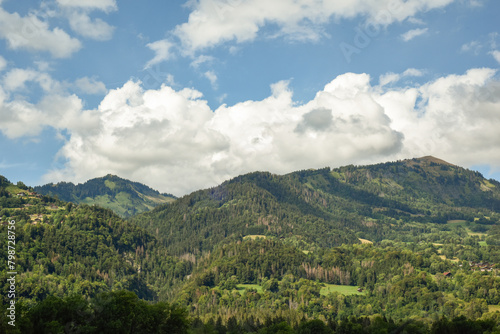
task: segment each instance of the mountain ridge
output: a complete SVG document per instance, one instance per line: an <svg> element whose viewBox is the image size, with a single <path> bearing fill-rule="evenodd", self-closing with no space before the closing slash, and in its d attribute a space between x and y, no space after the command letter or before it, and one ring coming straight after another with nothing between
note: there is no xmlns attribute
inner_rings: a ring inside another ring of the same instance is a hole
<svg viewBox="0 0 500 334"><path fill-rule="evenodd" d="M132 217L132 221L164 238L172 251L177 254L190 253L200 254L229 237L235 239L247 235L266 235L280 238L301 237L309 243L315 243L323 247L331 247L354 242L361 238L377 241L382 240L388 236L397 237L391 224L403 225L412 221L438 223L444 224L449 220L463 220L471 222L500 211L500 183L493 180L486 180L480 173L462 168L433 157L424 157L364 166L349 166L298 171L283 175L278 175L265 172L255 172L238 176L215 187L197 191L182 197L170 205L161 205L149 212Z"/></svg>
<svg viewBox="0 0 500 334"><path fill-rule="evenodd" d="M112 174L107 174L106 176L92 179L76 185L70 182L58 182L57 184L51 183L41 186L34 187L35 191L41 194L55 196L62 200L75 203L96 204L106 208L110 208L122 217L127 218L139 213L151 210L159 204L170 203L175 200L175 196L168 194L163 194L141 183L124 179Z"/></svg>

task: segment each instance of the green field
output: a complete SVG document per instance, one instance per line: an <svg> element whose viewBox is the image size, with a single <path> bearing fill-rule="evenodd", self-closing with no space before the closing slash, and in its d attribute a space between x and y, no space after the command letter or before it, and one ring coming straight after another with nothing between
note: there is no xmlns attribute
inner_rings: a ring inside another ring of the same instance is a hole
<svg viewBox="0 0 500 334"><path fill-rule="evenodd" d="M256 240L254 239L261 238L265 239L268 238L264 235L247 235L243 237L244 240L249 239Z"/></svg>
<svg viewBox="0 0 500 334"><path fill-rule="evenodd" d="M260 285L254 284L238 284L237 286L237 290L242 290L253 289L257 290L258 293L262 293L263 291L262 287Z"/></svg>
<svg viewBox="0 0 500 334"><path fill-rule="evenodd" d="M321 288L320 293L322 295L326 295L333 292L337 292L346 295L351 295L355 294L360 295L364 295L366 291L360 292L356 290L360 287L356 286L341 285L329 284L324 283L325 286ZM238 284L237 289L242 293L246 290L251 289L255 289L258 293L262 293L263 291L262 287L257 284Z"/></svg>
<svg viewBox="0 0 500 334"><path fill-rule="evenodd" d="M358 286L339 285L331 284L325 284L325 287L321 288L320 293L322 295L326 295L333 292L338 292L344 295L351 295L356 294L361 295L365 294L365 291L361 292L356 291L360 287Z"/></svg>

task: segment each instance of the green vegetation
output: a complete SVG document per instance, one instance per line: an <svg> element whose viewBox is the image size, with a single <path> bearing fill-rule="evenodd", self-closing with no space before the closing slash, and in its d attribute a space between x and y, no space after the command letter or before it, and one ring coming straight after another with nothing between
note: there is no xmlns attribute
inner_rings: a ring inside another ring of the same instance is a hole
<svg viewBox="0 0 500 334"><path fill-rule="evenodd" d="M479 174L430 157L375 165L301 171L281 176L260 172L240 176L211 189L198 191L125 220L107 208L63 202L63 197L39 196L21 182L15 185L0 176L0 217L2 222L16 220L17 294L19 322L16 332L37 333L79 332L86 333L124 332L224 333L500 333L500 184L493 180L486 180ZM126 192L120 178L106 177L77 191L69 184L60 184L51 187L67 189L72 196L110 206L154 195L138 188ZM1 249L0 285L4 313L7 305L7 249ZM9 328L3 315L0 332L6 332ZM114 206L117 213L124 206ZM4 227L2 238L8 233Z"/></svg>
<svg viewBox="0 0 500 334"><path fill-rule="evenodd" d="M91 205L98 205L112 210L120 216L126 218L142 212L149 211L159 204L172 203L175 199L174 195L164 194L160 194L159 192L139 183L126 180L113 175L107 175L107 176L90 180L83 184L74 185L73 183L61 182L57 184L48 184L43 186L35 187L35 191L45 195L56 196L62 200L79 204L83 203Z"/></svg>
<svg viewBox="0 0 500 334"><path fill-rule="evenodd" d="M357 286L342 285L330 284L326 284L324 285L326 286L321 288L320 293L322 295L327 295L331 293L336 292L343 295L364 294L363 290L359 291L357 290L361 288Z"/></svg>

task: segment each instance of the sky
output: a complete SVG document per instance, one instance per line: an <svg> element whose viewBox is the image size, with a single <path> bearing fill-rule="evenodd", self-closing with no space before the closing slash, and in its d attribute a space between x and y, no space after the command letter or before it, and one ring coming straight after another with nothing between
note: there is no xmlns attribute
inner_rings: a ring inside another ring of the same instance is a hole
<svg viewBox="0 0 500 334"><path fill-rule="evenodd" d="M141 182L163 192L181 196L198 189L215 186L238 175L259 170L282 174L304 169L369 164L431 155L500 181L500 2L493 0L199 0L177 1L151 0L57 0L27 1L0 0L0 175L33 186L62 181L78 183L109 174Z"/></svg>

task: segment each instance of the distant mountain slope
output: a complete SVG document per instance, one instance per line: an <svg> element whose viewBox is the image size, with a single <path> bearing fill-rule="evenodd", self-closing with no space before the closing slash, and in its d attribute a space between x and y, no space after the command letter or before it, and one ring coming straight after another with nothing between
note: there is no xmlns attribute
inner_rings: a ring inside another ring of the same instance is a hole
<svg viewBox="0 0 500 334"><path fill-rule="evenodd" d="M119 215L126 218L139 213L151 210L158 205L173 202L176 198L172 195L166 194L162 194L141 183L131 181L109 174L104 177L92 179L82 184L74 185L73 183L63 182L55 184L51 183L46 185L34 187L34 190L39 193L52 196L56 196L62 200L75 203L95 204L112 210Z"/></svg>
<svg viewBox="0 0 500 334"><path fill-rule="evenodd" d="M421 158L366 166L347 166L331 170L330 168L300 171L281 176L262 172L257 172L237 177L214 188L198 191L179 199L171 205L158 207L152 211L134 217L133 221L164 239L169 249L176 254L197 253L211 250L218 243L248 235L268 235L288 239L302 240L323 247L337 246L343 243L359 242L357 238L366 238L374 241L399 237L401 231L410 229L406 223L417 222L444 223L453 219L472 221L479 218L497 220L500 209L500 182L484 179L480 173L461 168L432 157Z"/></svg>

